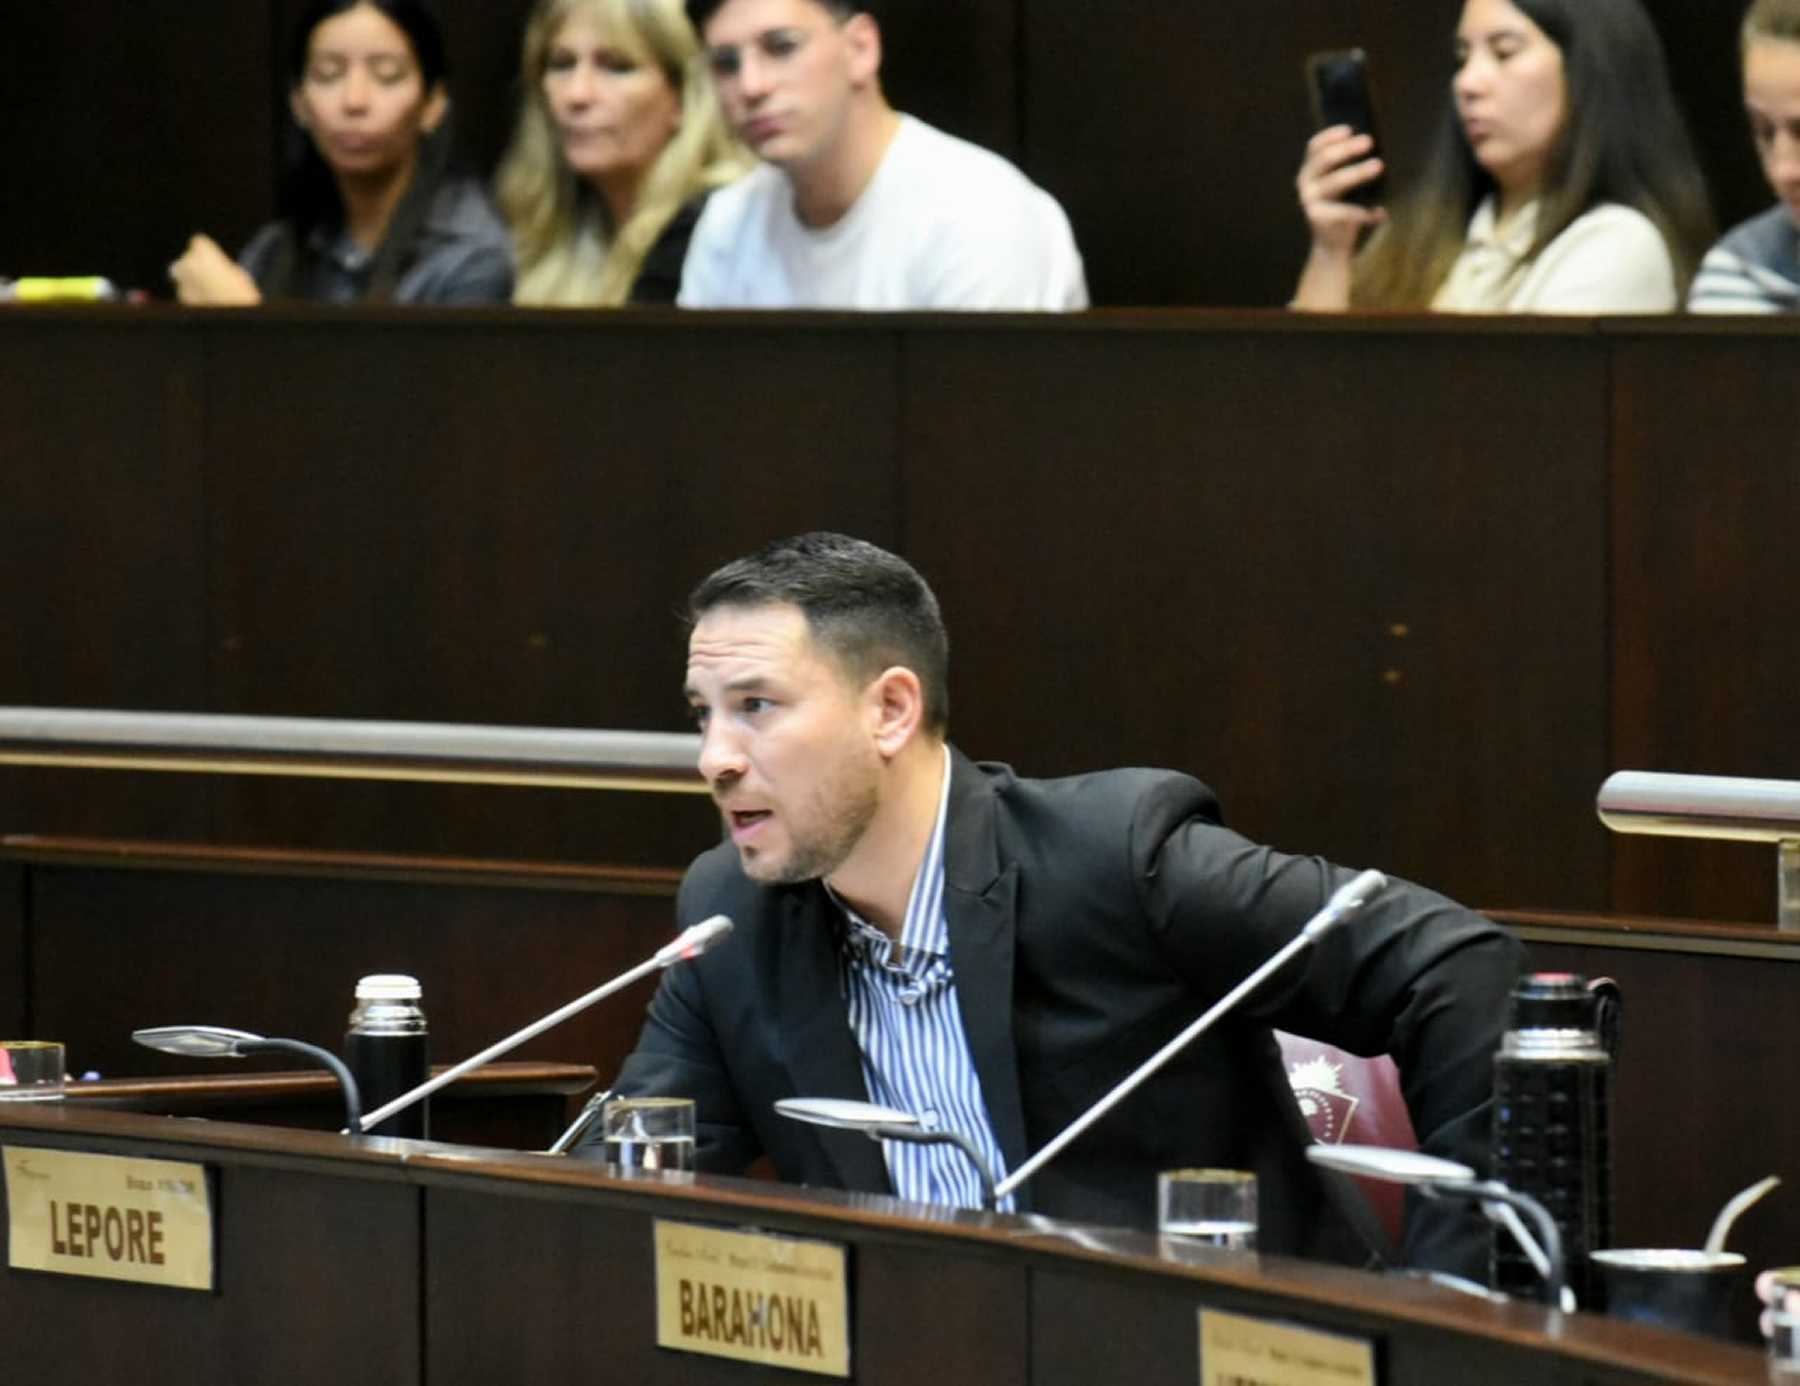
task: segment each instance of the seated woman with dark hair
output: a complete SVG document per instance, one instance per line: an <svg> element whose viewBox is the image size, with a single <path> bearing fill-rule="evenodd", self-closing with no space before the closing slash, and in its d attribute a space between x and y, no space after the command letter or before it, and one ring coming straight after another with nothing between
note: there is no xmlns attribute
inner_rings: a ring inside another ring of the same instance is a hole
<svg viewBox="0 0 1800 1386"><path fill-rule="evenodd" d="M1320 312L1351 308L1530 313L1648 313L1676 309L1713 230L1707 195L1671 91L1660 40L1637 0L1466 0L1458 26L1452 100L1426 172L1388 214L1344 200L1347 193L1383 171L1367 137L1334 125L1311 139L1296 185L1312 232L1312 248L1291 306Z"/></svg>
<svg viewBox="0 0 1800 1386"><path fill-rule="evenodd" d="M498 199L514 234L519 271L515 300L522 304L585 306L674 302L690 235L709 193L747 170L748 159L725 132L711 82L681 0L540 0L529 21L523 49L523 100L514 140L497 177Z"/></svg>
<svg viewBox="0 0 1800 1386"><path fill-rule="evenodd" d="M1689 297L1690 311L1717 313L1774 313L1800 310L1800 0L1755 0L1744 17L1741 32L1744 99L1753 139L1769 184L1779 200L1776 205L1735 227L1706 255Z"/></svg>
<svg viewBox="0 0 1800 1386"><path fill-rule="evenodd" d="M281 298L337 303L368 301L420 304L505 303L511 296L512 268L507 231L477 181L450 174L445 44L437 21L419 0L316 0L296 27L289 68L292 149L281 199L281 217L258 232L235 265L209 236L197 235L170 271L183 304L240 305Z"/></svg>

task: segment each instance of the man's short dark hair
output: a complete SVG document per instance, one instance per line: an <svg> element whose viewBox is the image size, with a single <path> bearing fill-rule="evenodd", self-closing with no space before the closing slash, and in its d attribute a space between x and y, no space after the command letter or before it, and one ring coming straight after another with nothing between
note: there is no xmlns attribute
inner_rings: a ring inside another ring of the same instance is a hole
<svg viewBox="0 0 1800 1386"><path fill-rule="evenodd" d="M830 532L813 532L774 542L756 553L724 565L700 583L689 599L689 619L696 624L715 608L793 605L805 615L811 635L855 680L865 683L896 664L914 671L922 685L924 728L941 736L948 726L948 638L937 599L921 575L905 560L869 542Z"/></svg>
<svg viewBox="0 0 1800 1386"><path fill-rule="evenodd" d="M704 40L703 27L727 0L687 0L686 6L688 17L696 32ZM873 11L872 3L856 3L852 0L812 0L842 20L846 20L858 13Z"/></svg>

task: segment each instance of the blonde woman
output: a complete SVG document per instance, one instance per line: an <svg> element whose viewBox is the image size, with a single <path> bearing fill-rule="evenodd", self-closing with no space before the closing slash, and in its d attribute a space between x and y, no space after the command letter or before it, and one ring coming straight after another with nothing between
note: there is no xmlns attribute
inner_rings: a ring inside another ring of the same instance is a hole
<svg viewBox="0 0 1800 1386"><path fill-rule="evenodd" d="M674 302L689 237L708 194L745 171L748 161L724 130L695 35L679 0L540 0L528 23L523 48L523 97L517 131L497 177L498 200L513 234L518 271L514 301L532 305L594 306Z"/></svg>

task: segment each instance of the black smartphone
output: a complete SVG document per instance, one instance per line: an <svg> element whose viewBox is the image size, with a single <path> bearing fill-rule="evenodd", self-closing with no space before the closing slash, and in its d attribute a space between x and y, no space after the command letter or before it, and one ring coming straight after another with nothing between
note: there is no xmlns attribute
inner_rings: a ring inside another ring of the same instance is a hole
<svg viewBox="0 0 1800 1386"><path fill-rule="evenodd" d="M1345 124L1355 132L1368 134L1375 141L1371 157L1382 151L1366 53L1360 48L1314 53L1307 60L1308 83L1316 129ZM1385 175L1380 175L1345 194L1345 200L1367 207L1379 206L1385 196Z"/></svg>

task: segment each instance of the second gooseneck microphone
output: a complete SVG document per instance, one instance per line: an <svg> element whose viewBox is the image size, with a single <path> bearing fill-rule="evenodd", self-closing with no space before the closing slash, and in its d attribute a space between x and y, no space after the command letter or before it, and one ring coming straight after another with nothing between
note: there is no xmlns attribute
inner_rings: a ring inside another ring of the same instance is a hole
<svg viewBox="0 0 1800 1386"><path fill-rule="evenodd" d="M995 1201L1003 1200L1177 1054L1239 1004L1296 955L1313 945L1323 934L1366 905L1387 886L1387 878L1379 870L1365 870L1334 893L1299 933L1203 1014L994 1188Z"/></svg>
<svg viewBox="0 0 1800 1386"><path fill-rule="evenodd" d="M470 1071L497 1058L646 975L695 958L727 936L734 928L730 918L717 914L689 928L646 961L399 1096L362 1118L359 1133L366 1132L395 1114L406 1109Z"/></svg>

